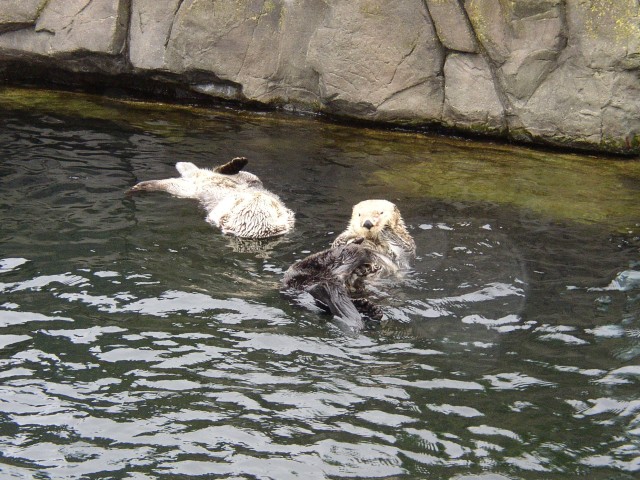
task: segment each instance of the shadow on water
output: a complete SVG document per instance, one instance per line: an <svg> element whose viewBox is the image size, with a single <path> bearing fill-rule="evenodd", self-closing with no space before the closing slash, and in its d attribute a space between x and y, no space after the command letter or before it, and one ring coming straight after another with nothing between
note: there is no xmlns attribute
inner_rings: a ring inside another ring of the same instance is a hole
<svg viewBox="0 0 640 480"><path fill-rule="evenodd" d="M138 104L51 92L4 90L0 95L0 182L3 194L0 204L0 471L16 478L329 478L576 478L634 478L640 470L640 400L638 396L640 345L639 163L418 135L342 127L306 119ZM417 243L418 257L414 271L402 282L387 282L370 292L387 316L380 328L354 338L343 335L327 317L309 305L299 305L280 293L281 275L293 261L326 247L347 223L352 205L365 198L387 198L398 205ZM286 237L264 242L245 242L224 236L207 224L197 203L160 194L127 197L124 192L138 181L173 176L178 159L209 167L239 154L250 158L249 167L297 213L296 229Z"/></svg>

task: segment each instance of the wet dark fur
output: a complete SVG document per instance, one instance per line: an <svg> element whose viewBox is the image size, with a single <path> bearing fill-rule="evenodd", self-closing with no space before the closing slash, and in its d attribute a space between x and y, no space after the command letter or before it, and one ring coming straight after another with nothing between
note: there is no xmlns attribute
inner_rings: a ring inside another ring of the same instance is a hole
<svg viewBox="0 0 640 480"><path fill-rule="evenodd" d="M362 239L345 245L328 249L311 255L293 264L285 273L283 281L285 287L310 293L320 306L345 322L348 328L358 331L365 327L363 315L367 318L379 320L382 316L382 310L365 298L351 298L351 292L362 292L364 278L380 270L379 254L361 245Z"/></svg>

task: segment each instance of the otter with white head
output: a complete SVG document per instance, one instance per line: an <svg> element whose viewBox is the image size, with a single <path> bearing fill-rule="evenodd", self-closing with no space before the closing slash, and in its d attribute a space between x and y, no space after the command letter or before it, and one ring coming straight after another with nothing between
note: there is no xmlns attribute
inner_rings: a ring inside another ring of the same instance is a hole
<svg viewBox="0 0 640 480"><path fill-rule="evenodd" d="M189 162L180 162L175 165L181 177L140 182L130 189L130 193L149 191L164 191L182 198L198 199L207 212L206 220L220 228L223 233L234 235L241 238L260 239L285 234L294 227L294 213L283 204L279 197L264 188L259 178L252 173L241 171L247 163L247 158L237 157L229 162L213 169L200 168Z"/></svg>
<svg viewBox="0 0 640 480"><path fill-rule="evenodd" d="M332 247L343 245L357 238L364 238L362 245L387 256L401 269L408 269L415 258L416 250L415 243L408 231L397 206L389 201L375 199L362 201L354 206L351 219L347 229L334 240Z"/></svg>

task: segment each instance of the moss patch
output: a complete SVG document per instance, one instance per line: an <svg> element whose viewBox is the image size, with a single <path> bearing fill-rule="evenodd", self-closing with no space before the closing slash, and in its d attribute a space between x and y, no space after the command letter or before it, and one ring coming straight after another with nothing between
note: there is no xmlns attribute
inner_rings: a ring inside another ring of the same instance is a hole
<svg viewBox="0 0 640 480"><path fill-rule="evenodd" d="M169 140L180 141L189 131L209 129L212 121L221 118L251 118L255 120L266 117L244 112L164 103L129 100L82 93L10 87L0 87L0 109L9 110L24 110L58 116L112 122L128 128L147 131L164 137Z"/></svg>
<svg viewBox="0 0 640 480"><path fill-rule="evenodd" d="M470 202L489 202L519 207L553 219L605 224L624 231L630 230L637 231L640 223L640 162L575 154L542 151L504 145L492 145L481 142L446 140L448 148L442 146L426 155L419 155L415 160L396 163L394 169L379 170L374 174L391 187L409 196L428 196L443 199Z"/></svg>

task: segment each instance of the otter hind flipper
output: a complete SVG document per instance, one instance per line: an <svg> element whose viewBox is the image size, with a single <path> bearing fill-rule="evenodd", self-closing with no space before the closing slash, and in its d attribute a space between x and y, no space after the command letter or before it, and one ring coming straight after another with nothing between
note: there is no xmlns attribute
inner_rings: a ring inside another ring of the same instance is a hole
<svg viewBox="0 0 640 480"><path fill-rule="evenodd" d="M239 173L247 164L249 160L245 157L237 157L222 165L217 167L212 171L225 175L233 175Z"/></svg>
<svg viewBox="0 0 640 480"><path fill-rule="evenodd" d="M356 308L345 287L339 283L327 282L320 282L307 289L307 292L311 294L317 302L319 302L331 312L335 316L345 321L350 329L358 331L363 329L365 325L360 314Z"/></svg>

